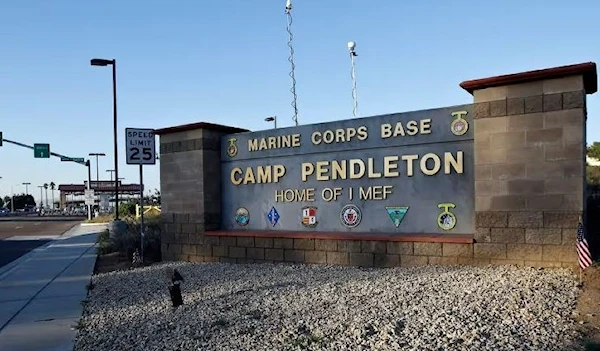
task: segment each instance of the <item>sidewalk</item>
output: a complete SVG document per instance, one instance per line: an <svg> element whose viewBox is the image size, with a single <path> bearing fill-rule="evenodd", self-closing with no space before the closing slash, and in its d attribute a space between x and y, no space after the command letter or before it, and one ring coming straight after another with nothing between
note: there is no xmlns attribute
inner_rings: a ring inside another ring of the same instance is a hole
<svg viewBox="0 0 600 351"><path fill-rule="evenodd" d="M98 235L106 227L100 226L83 227L78 225L57 238L5 266L0 269L0 350L38 351L42 350L63 351L72 350L77 332L73 327L77 324L83 309L81 302L87 295L87 287L91 279L96 259L95 245Z"/></svg>

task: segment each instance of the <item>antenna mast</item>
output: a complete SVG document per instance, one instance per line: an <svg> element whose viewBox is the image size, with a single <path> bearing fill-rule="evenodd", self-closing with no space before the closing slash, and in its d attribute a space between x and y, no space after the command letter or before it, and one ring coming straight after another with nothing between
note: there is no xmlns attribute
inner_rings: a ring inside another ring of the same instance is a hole
<svg viewBox="0 0 600 351"><path fill-rule="evenodd" d="M349 51L351 60L351 71L352 87L353 109L353 115L355 119L358 113L358 109L357 92L356 86L355 65L355 58L357 55L355 50L356 44L353 40L347 43Z"/></svg>
<svg viewBox="0 0 600 351"><path fill-rule="evenodd" d="M287 16L287 24L288 42L288 46L290 50L290 54L288 60L291 65L291 70L289 74L292 80L292 86L290 90L293 96L293 100L291 104L293 108L294 114L292 119L297 127L298 123L298 110L297 105L296 84L295 73L294 52L292 44L293 39L293 35L291 31L292 21L292 13L291 15L292 5L291 0L286 0L285 12Z"/></svg>

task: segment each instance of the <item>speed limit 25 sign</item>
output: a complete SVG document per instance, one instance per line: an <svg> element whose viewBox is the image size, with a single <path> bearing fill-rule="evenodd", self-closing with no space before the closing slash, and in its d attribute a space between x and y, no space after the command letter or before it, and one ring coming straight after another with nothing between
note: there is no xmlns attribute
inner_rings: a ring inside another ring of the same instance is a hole
<svg viewBox="0 0 600 351"><path fill-rule="evenodd" d="M152 165L156 164L155 135L153 129L148 129L126 128L126 164L148 165Z"/></svg>

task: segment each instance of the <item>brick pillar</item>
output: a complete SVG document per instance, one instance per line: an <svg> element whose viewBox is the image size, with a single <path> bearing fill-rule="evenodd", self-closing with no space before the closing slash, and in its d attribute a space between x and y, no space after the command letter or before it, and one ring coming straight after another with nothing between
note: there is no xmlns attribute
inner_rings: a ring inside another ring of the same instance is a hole
<svg viewBox="0 0 600 351"><path fill-rule="evenodd" d="M463 82L460 86L474 95L474 136L476 239L474 258L488 259L493 263L512 263L539 266L571 266L578 260L575 249L576 227L585 209L585 196L586 94L593 94L597 88L596 66L592 63L581 64Z"/></svg>
<svg viewBox="0 0 600 351"><path fill-rule="evenodd" d="M192 124L160 129L155 131L160 137L160 153L161 219L163 223L161 236L162 256L164 260L200 260L204 257L212 256L210 245L205 244L203 234L205 230L219 229L221 218L221 135L245 131L247 130L207 123Z"/></svg>

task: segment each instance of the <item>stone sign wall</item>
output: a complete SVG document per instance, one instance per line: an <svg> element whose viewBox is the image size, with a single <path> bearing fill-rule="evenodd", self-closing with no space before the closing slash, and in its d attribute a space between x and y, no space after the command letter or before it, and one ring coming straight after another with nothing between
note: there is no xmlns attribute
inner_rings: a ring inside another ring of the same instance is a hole
<svg viewBox="0 0 600 351"><path fill-rule="evenodd" d="M222 138L222 229L231 230L299 231L389 233L451 233L472 234L474 229L473 135L471 105L465 105L422 111L363 118L296 127L227 135Z"/></svg>
<svg viewBox="0 0 600 351"><path fill-rule="evenodd" d="M473 104L256 132L208 123L198 123L156 130L160 138L161 160L162 223L161 246L163 259L214 262L296 262L370 266L408 266L432 264L512 264L542 267L576 266L576 229L584 214L586 103L586 95L597 91L596 64L585 63L462 82L461 87L474 96Z"/></svg>

